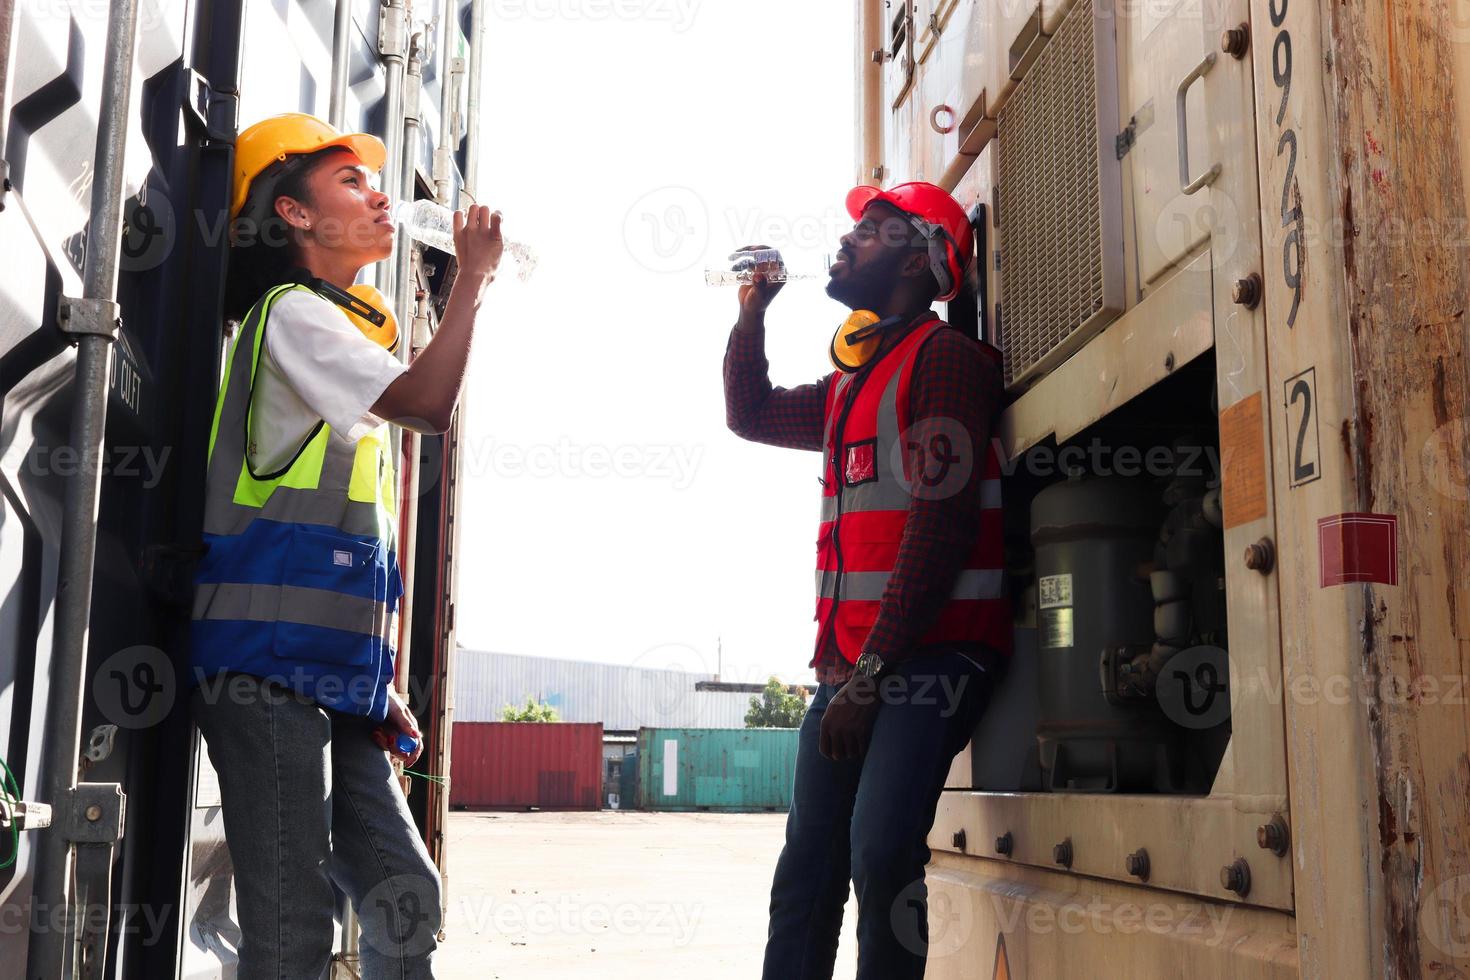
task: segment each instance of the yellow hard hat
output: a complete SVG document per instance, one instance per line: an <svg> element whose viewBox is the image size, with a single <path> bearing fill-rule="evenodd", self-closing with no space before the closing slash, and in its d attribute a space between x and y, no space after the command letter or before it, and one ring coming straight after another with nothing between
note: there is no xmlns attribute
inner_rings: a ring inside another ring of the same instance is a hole
<svg viewBox="0 0 1470 980"><path fill-rule="evenodd" d="M261 120L242 131L236 140L231 217L238 217L248 198L252 183L267 168L291 155L312 153L330 147L342 147L352 150L371 172L379 172L386 158L386 148L378 137L363 133L343 133L325 121L306 113L285 113Z"/></svg>

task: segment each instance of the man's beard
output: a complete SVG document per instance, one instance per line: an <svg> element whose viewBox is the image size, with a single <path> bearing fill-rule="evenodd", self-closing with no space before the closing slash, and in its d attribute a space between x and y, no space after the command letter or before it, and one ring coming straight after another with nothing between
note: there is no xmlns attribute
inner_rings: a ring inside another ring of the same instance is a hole
<svg viewBox="0 0 1470 980"><path fill-rule="evenodd" d="M852 310L867 309L876 311L888 301L892 294L897 281L897 270L904 258L901 253L872 263L860 271L849 265L847 275L842 278L829 280L826 289L827 295Z"/></svg>

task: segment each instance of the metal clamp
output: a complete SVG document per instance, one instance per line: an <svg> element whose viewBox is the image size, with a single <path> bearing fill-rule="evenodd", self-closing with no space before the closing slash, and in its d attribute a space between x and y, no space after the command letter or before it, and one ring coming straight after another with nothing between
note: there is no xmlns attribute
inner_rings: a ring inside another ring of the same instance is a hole
<svg viewBox="0 0 1470 980"><path fill-rule="evenodd" d="M123 837L126 798L119 783L80 783L56 802L60 820L59 826L67 840L77 844L111 844Z"/></svg>
<svg viewBox="0 0 1470 980"><path fill-rule="evenodd" d="M120 308L116 301L86 298L77 298L61 296L58 306L58 326L64 333L77 336L88 335L101 336L115 341L120 325Z"/></svg>
<svg viewBox="0 0 1470 980"><path fill-rule="evenodd" d="M1221 165L1216 163L1198 177L1191 179L1188 157L1188 140L1186 98L1190 86L1210 71L1217 61L1218 53L1212 50L1181 82L1177 90L1176 105L1178 120L1178 156L1182 194L1190 195L1213 182L1221 173Z"/></svg>

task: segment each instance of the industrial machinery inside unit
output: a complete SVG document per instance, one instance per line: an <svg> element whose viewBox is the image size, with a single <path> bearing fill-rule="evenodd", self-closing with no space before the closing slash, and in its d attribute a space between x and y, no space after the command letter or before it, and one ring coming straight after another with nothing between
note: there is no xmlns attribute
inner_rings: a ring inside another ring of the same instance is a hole
<svg viewBox="0 0 1470 980"><path fill-rule="evenodd" d="M976 38L1006 36L1005 12L959 2L922 30L906 4L889 22L883 77L882 145L869 141L884 182L938 178L970 209L977 235L975 298L951 304L948 316L1002 349L1008 407L1000 426L1017 657L972 746L973 790L1085 793L1209 794L1231 735L1217 331L1220 300L1232 294L1215 279L1239 243L1234 207L1211 157L1210 124L1239 108L1208 101L1194 65L1213 64L1197 19L1158 20L1093 4L1052 4L1010 50L975 52ZM1267 550L1247 561L1270 563Z"/></svg>

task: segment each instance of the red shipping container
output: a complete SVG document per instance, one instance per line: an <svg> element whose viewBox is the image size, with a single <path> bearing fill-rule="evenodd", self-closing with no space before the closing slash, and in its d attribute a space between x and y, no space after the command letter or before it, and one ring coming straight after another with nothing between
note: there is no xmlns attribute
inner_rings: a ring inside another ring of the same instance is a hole
<svg viewBox="0 0 1470 980"><path fill-rule="evenodd" d="M450 806L489 809L519 809L596 810L601 808L603 727L600 723L554 723L458 722L453 725Z"/></svg>

